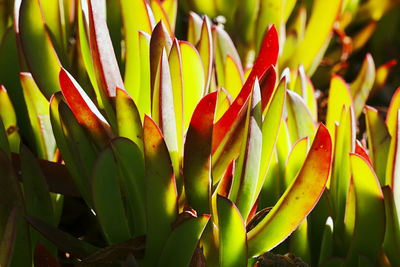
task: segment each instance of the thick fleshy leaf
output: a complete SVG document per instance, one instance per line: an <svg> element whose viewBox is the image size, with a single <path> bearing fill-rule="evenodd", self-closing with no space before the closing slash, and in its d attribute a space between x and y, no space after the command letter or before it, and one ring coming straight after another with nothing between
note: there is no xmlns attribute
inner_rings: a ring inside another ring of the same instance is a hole
<svg viewBox="0 0 400 267"><path fill-rule="evenodd" d="M213 135L213 154L220 145L227 133L232 127L235 122L243 118L245 113L249 98L254 82L257 76L262 85L264 77L268 80L271 76L270 84L266 88L264 93L263 90L263 86L261 86L262 105L263 109L267 106L273 91L276 80L275 70L271 70L271 65L276 65L279 50L278 37L275 27L271 27L265 37L259 54L250 74L237 98L228 110L218 122L216 123ZM270 83L267 80L266 83Z"/></svg>
<svg viewBox="0 0 400 267"><path fill-rule="evenodd" d="M310 111L307 106L304 100L296 93L292 91L288 90L287 93L286 109L287 111L287 123L290 136L292 144L299 139L308 136L312 140L316 129L315 127L315 123L312 116Z"/></svg>
<svg viewBox="0 0 400 267"><path fill-rule="evenodd" d="M258 81L256 78L251 95L251 101L248 107L241 148L240 155L235 165L235 171L230 198L235 203L245 222L247 218L257 198L256 193L261 162L262 140L262 133L261 131L262 125L261 96Z"/></svg>
<svg viewBox="0 0 400 267"><path fill-rule="evenodd" d="M397 210L397 213L400 214L400 194L399 196L400 190L400 147L399 143L400 137L400 112L398 112L397 123L397 127L396 134L393 139L392 137L391 144L388 159L388 166L387 170L386 183L392 187L395 205Z"/></svg>
<svg viewBox="0 0 400 267"><path fill-rule="evenodd" d="M192 115L197 104L203 96L205 83L204 69L203 66L202 61L198 52L189 42L179 41L182 59L182 71L183 91L184 127L185 131L188 128Z"/></svg>
<svg viewBox="0 0 400 267"><path fill-rule="evenodd" d="M318 264L322 264L324 262L328 259L332 257L333 253L333 231L332 226L327 223L324 228L321 244L320 251L319 259L318 260ZM332 221L332 219L328 217L327 222L328 220Z"/></svg>
<svg viewBox="0 0 400 267"><path fill-rule="evenodd" d="M398 252L400 251L400 231L399 218L394 200L393 193L389 185L382 188L383 192L385 205L386 221L386 230L384 242L383 246L386 254L390 261L393 267L400 264L400 256Z"/></svg>
<svg viewBox="0 0 400 267"><path fill-rule="evenodd" d="M215 118L214 120L217 121L220 119L229 108L230 107L233 100L229 93L222 87L221 87L216 91L218 91L218 95L217 102Z"/></svg>
<svg viewBox="0 0 400 267"><path fill-rule="evenodd" d="M279 1L269 0L265 1L260 1L259 7L259 11L256 22L256 31L255 35L256 41L256 48L260 47L262 39L265 33L265 25L276 25L280 38L280 43L283 44L281 37L285 36L283 35L285 31L282 32L283 28L281 27L285 27L283 19L284 19L284 14L283 10L285 6L285 1Z"/></svg>
<svg viewBox="0 0 400 267"><path fill-rule="evenodd" d="M224 78L225 80L223 84L224 84L225 89L229 92L233 99L235 99L238 95L239 94L244 82L243 77L243 72L240 72L238 65L230 55L227 55L227 57L225 61L224 72Z"/></svg>
<svg viewBox="0 0 400 267"><path fill-rule="evenodd" d="M375 65L371 55L367 54L365 58L361 69L356 79L352 84L350 88L354 102L355 115L357 119L360 115L368 98L369 94L372 89L374 83L375 77Z"/></svg>
<svg viewBox="0 0 400 267"><path fill-rule="evenodd" d="M211 171L211 158L212 134L216 103L217 99L217 92L214 92L207 95L199 102L193 114L186 138L184 152L183 172L184 178L186 198L189 206L196 210L197 214L202 214L209 213L211 197L212 180Z"/></svg>
<svg viewBox="0 0 400 267"><path fill-rule="evenodd" d="M262 143L261 162L258 181L256 193L255 195L258 196L264 183L268 171L275 146L278 134L279 129L282 121L282 114L283 112L286 94L286 83L283 79L279 84L275 92L267 109L262 126Z"/></svg>
<svg viewBox="0 0 400 267"><path fill-rule="evenodd" d="M6 131L1 117L0 115L0 148L8 157L9 159L11 156L10 146L9 144Z"/></svg>
<svg viewBox="0 0 400 267"><path fill-rule="evenodd" d="M393 139L396 134L397 124L397 117L398 109L400 109L400 87L398 87L393 95L391 99L390 105L386 116L386 123L388 130L389 134Z"/></svg>
<svg viewBox="0 0 400 267"><path fill-rule="evenodd" d="M335 121L339 122L341 113L337 111L342 109L344 105L348 108L353 105L352 96L347 84L340 76L334 75L331 78L329 92L328 104L327 105L326 125L330 132L333 137L335 134Z"/></svg>
<svg viewBox="0 0 400 267"><path fill-rule="evenodd" d="M19 20L16 26L16 32L19 37L22 49L24 53L25 59L35 81L38 86L47 99L50 99L53 93L60 91L60 85L58 81L58 76L61 66L58 58L47 31L39 1L22 0L19 12Z"/></svg>
<svg viewBox="0 0 400 267"><path fill-rule="evenodd" d="M69 253L75 257L82 259L86 258L89 255L93 253L98 250L98 248L86 242L74 237L69 234L58 229L50 225L35 217L25 216L25 217L29 224L39 232L45 237L52 242L61 250Z"/></svg>
<svg viewBox="0 0 400 267"><path fill-rule="evenodd" d="M292 182L296 177L298 172L301 168L305 160L307 155L307 151L309 144L309 139L308 137L304 137L295 142L289 155L286 163L284 179L284 190L290 186Z"/></svg>
<svg viewBox="0 0 400 267"><path fill-rule="evenodd" d="M22 144L20 148L21 164L21 169L23 180L23 188L26 211L28 215L40 218L47 223L55 227L55 220L53 208L48 187L42 172L34 156L27 147ZM35 232L31 232L31 240L32 244L36 244L38 241L44 244L48 249L52 251L53 255L56 255L55 247L51 245L48 241L44 239L34 231Z"/></svg>
<svg viewBox="0 0 400 267"><path fill-rule="evenodd" d="M176 21L178 10L178 0L165 0L161 2L164 9L171 24L171 28L174 29L175 29Z"/></svg>
<svg viewBox="0 0 400 267"><path fill-rule="evenodd" d="M125 74L124 81L127 92L131 95L134 100L137 100L136 95L139 95L139 89L144 81L142 80L143 76L141 74L144 66L140 59L143 53L139 43L140 43L138 30L151 35L153 23L150 17L149 11L145 0L122 0L120 1L125 34L125 47L126 51L125 58L126 63L125 68ZM148 112L146 110L140 112ZM140 102L135 104L140 105Z"/></svg>
<svg viewBox="0 0 400 267"><path fill-rule="evenodd" d="M331 33L333 25L341 8L341 0L333 0L325 1L319 0L313 2L312 14L308 22L305 35L302 41L298 46L293 53L294 56L290 57L289 62L283 65L289 65L290 68L296 68L300 62L302 63L308 75L311 75L314 70L312 68L319 52L322 50Z"/></svg>
<svg viewBox="0 0 400 267"><path fill-rule="evenodd" d="M392 68L397 65L397 60L393 59L379 66L376 70L374 85L371 93L374 94L376 93L383 88L386 83L388 77Z"/></svg>
<svg viewBox="0 0 400 267"><path fill-rule="evenodd" d="M162 2L159 0L153 0L150 2L151 8L152 9L154 16L156 24L157 23L162 20L167 29L170 36L173 37L174 35L173 29L170 22L169 18L166 12L163 7Z"/></svg>
<svg viewBox="0 0 400 267"><path fill-rule="evenodd" d="M231 39L225 30L220 26L212 26L212 36L215 55L215 63L216 73L218 81L218 86L225 87L225 73L224 68L225 70L226 59L228 55L233 59L237 66L240 74L243 75L243 69L240 58L233 43ZM262 77L257 77L260 79Z"/></svg>
<svg viewBox="0 0 400 267"><path fill-rule="evenodd" d="M124 71L124 67L122 64L122 57L125 55L122 55L122 49L121 45L123 38L123 31L122 12L121 8L120 1L106 1L105 6L106 4L106 21L109 32L110 37L115 54L116 59L118 64L118 66L122 74Z"/></svg>
<svg viewBox="0 0 400 267"><path fill-rule="evenodd" d="M173 95L173 103L175 116L177 138L178 154L182 155L183 138L184 134L184 130L183 119L184 121L183 112L184 108L183 107L184 102L183 101L183 92L182 69L182 63L180 46L178 40L175 38L168 58L171 78L171 82Z"/></svg>
<svg viewBox="0 0 400 267"><path fill-rule="evenodd" d="M321 124L317 132L309 153L302 168L290 187L285 192L279 201L263 220L252 230L248 234L249 256L253 257L271 249L284 240L298 225L312 209L319 199L325 187L330 171L332 156L332 142L328 130Z"/></svg>
<svg viewBox="0 0 400 267"><path fill-rule="evenodd" d="M56 267L60 267L56 259L48 250L42 243L38 242L35 247L34 254L34 266L39 266Z"/></svg>
<svg viewBox="0 0 400 267"><path fill-rule="evenodd" d="M137 107L133 101L128 94L123 90L117 87L116 98L116 112L118 127L118 135L129 139L133 141L137 145L139 149L143 152L143 141L142 132L143 134L141 119Z"/></svg>
<svg viewBox="0 0 400 267"><path fill-rule="evenodd" d="M151 89L151 97L153 97L155 80L161 59L162 53L164 48L168 56L171 49L173 42L163 22L161 20L154 28L151 36L150 43L150 67Z"/></svg>
<svg viewBox="0 0 400 267"><path fill-rule="evenodd" d="M372 163L366 150L363 146L359 140L356 140L355 146L355 150L354 153L357 154L367 161L369 165L370 164L372 167Z"/></svg>
<svg viewBox="0 0 400 267"><path fill-rule="evenodd" d="M212 41L211 28L209 20L207 16L206 15L203 19L203 23L201 28L200 39L196 47L200 55L203 64L205 75L205 83L204 94L206 94L209 90L211 79L213 60L213 52Z"/></svg>
<svg viewBox="0 0 400 267"><path fill-rule="evenodd" d="M112 148L108 145L99 155L94 166L92 177L92 188L93 200L95 211L104 235L109 244L117 243L128 240L131 236L127 221L119 183L117 166L113 154Z"/></svg>
<svg viewBox="0 0 400 267"><path fill-rule="evenodd" d="M159 258L155 256L160 254L171 231L171 224L175 221L177 214L177 192L174 174L171 161L168 150L160 130L155 123L150 117L145 116L143 130L146 173L146 182L147 224L147 229L145 261L150 265L156 264Z"/></svg>
<svg viewBox="0 0 400 267"><path fill-rule="evenodd" d="M56 144L54 139L49 116L49 103L47 99L43 96L32 77L30 73L21 73L20 76L23 89L24 96L28 110L29 116L36 142L36 152L38 157L49 160L53 159Z"/></svg>
<svg viewBox="0 0 400 267"><path fill-rule="evenodd" d="M172 231L166 242L158 262L158 266L189 266L193 254L205 228L210 219L210 215L202 215L196 218L192 218L185 221Z"/></svg>
<svg viewBox="0 0 400 267"><path fill-rule="evenodd" d="M70 146L71 142L65 137L64 131L68 132L68 130L63 128L62 116L59 109L62 104L66 106L65 101L61 92L54 94L50 101L50 118L54 135L59 149L66 165L73 179L76 186L79 190L80 193L87 203L91 206L91 196L89 192L89 182L90 172L87 167L87 166L82 163L82 160L78 153L78 149L74 146ZM93 164L95 156L89 163ZM63 120L67 119L64 116ZM93 166L91 164L90 168Z"/></svg>
<svg viewBox="0 0 400 267"><path fill-rule="evenodd" d="M146 214L145 183L145 167L143 153L135 143L125 138L117 138L110 141L110 146L113 152L118 168L119 173L122 193L124 193L127 200L126 202L128 222L131 226L131 231L134 236L142 235L146 233Z"/></svg>
<svg viewBox="0 0 400 267"><path fill-rule="evenodd" d="M258 6L260 2L256 0L250 0L246 1L237 1L236 10L241 11L236 13L237 15L234 22L235 31L239 33L240 38L242 39L245 44L249 44L253 40L255 31L256 21L259 10Z"/></svg>
<svg viewBox="0 0 400 267"><path fill-rule="evenodd" d="M202 20L200 16L196 13L191 11L189 13L188 20L187 41L189 42L193 45L196 45L198 41L201 37L201 30Z"/></svg>
<svg viewBox="0 0 400 267"><path fill-rule="evenodd" d="M297 76L295 80L294 91L300 95L303 98L309 109L312 117L316 122L317 120L318 111L317 108L317 102L315 96L314 98L315 92L315 90L313 85L310 79L306 74L304 68L302 64L300 64L297 71Z"/></svg>
<svg viewBox="0 0 400 267"><path fill-rule="evenodd" d="M151 114L151 97L152 93L150 85L150 39L151 39L150 35L144 32L139 31L139 38L140 60L140 88L139 92L136 91L132 92L131 89L129 93L138 107L141 117L142 122L145 114Z"/></svg>
<svg viewBox="0 0 400 267"><path fill-rule="evenodd" d="M385 179L387 164L388 155L389 151L391 136L389 135L387 127L383 119L379 115L377 110L371 107L367 106L365 108L365 115L366 127L368 138L369 156L373 164L374 169L377 176L379 180L381 185L385 185Z"/></svg>
<svg viewBox="0 0 400 267"><path fill-rule="evenodd" d="M354 152L355 148L355 121L352 106L349 111L343 106L339 125L336 129L335 140L334 156L331 176L330 181L330 187L333 198L335 214L334 221L335 225L338 229L339 233L342 229L344 218L346 202L351 175L349 157L349 152Z"/></svg>
<svg viewBox="0 0 400 267"><path fill-rule="evenodd" d="M378 181L370 165L361 157L355 154L350 154L350 159L355 196L355 222L353 235L349 251L346 260L346 266L353 266L357 264L358 254L367 255L373 259L377 259L384 239L385 229L385 210L382 191ZM374 231L370 231L371 227L373 227ZM370 234L364 234L368 232Z"/></svg>
<svg viewBox="0 0 400 267"><path fill-rule="evenodd" d="M152 117L155 123L157 124L161 131L169 152L175 174L175 178L179 181L180 173L179 169L180 163L180 156L178 153L178 148L177 127L175 119L174 97L169 66L166 51L163 49L157 71L154 85L152 109Z"/></svg>
<svg viewBox="0 0 400 267"><path fill-rule="evenodd" d="M2 120L4 128L9 145L12 152L17 152L19 148L20 138L18 131L17 121L13 106L10 100L9 95L7 91L4 86L0 86L0 116Z"/></svg>
<svg viewBox="0 0 400 267"><path fill-rule="evenodd" d="M62 91L66 101L80 124L82 124L88 131L94 139L98 146L101 147L107 142L111 134L109 126L107 122L94 104L75 80L65 69L61 69L59 76L60 83Z"/></svg>
<svg viewBox="0 0 400 267"><path fill-rule="evenodd" d="M219 262L220 266L247 266L247 241L246 230L243 218L241 216L239 211L235 205L228 199L218 195L217 198L217 210L219 226L219 243L220 241L219 250Z"/></svg>
<svg viewBox="0 0 400 267"><path fill-rule="evenodd" d="M289 242L289 251L298 257L299 257L305 262L310 262L311 260L310 245L310 241L308 235L310 226L309 225L307 219L304 219L299 225L295 231L291 234Z"/></svg>
<svg viewBox="0 0 400 267"><path fill-rule="evenodd" d="M99 1L88 0L89 20L89 30L90 42L93 64L99 90L102 96L103 104L106 105L106 98L115 97L116 93L116 87L124 88L124 84L122 80L117 61L114 52L106 21L105 13L101 4Z"/></svg>
<svg viewBox="0 0 400 267"><path fill-rule="evenodd" d="M11 28L9 28L3 37L0 48L0 80L2 85L6 88L12 88L12 91L7 92L10 99L13 104L16 117L17 117L19 131L18 132L24 139L26 143L33 147L35 142L33 136L32 130L29 121L29 117L25 101L23 97L23 93L19 75L20 71L18 52L18 49L16 45L16 32ZM9 108L7 108L7 113L10 117L12 113ZM4 103L0 103L0 109L5 108ZM0 96L4 88L0 86ZM16 153L18 150L18 146L13 149ZM16 140L15 144L19 145L20 141ZM3 123L6 124L6 123L3 117ZM15 130L14 133L18 133Z"/></svg>

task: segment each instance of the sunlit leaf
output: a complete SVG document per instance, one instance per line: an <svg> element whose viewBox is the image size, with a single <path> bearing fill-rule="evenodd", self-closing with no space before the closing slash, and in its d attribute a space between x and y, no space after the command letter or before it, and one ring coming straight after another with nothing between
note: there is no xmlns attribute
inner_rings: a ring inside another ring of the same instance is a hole
<svg viewBox="0 0 400 267"><path fill-rule="evenodd" d="M217 210L219 226L219 243L220 241L219 250L220 248L219 257L219 262L220 266L247 266L247 245L245 224L239 211L235 205L229 200L221 196L217 196Z"/></svg>
<svg viewBox="0 0 400 267"><path fill-rule="evenodd" d="M360 156L367 161L367 163L371 165L372 167L372 163L366 150L366 148L364 148L360 141L356 140L355 147L355 149L354 153Z"/></svg>
<svg viewBox="0 0 400 267"><path fill-rule="evenodd" d="M400 264L400 256L398 252L400 249L400 233L399 218L394 200L393 193L389 185L382 188L383 192L385 205L386 223L386 231L384 240L384 244L383 244L385 252L390 261L393 266Z"/></svg>
<svg viewBox="0 0 400 267"><path fill-rule="evenodd" d="M132 141L125 138L117 138L110 141L110 146L113 152L115 160L117 164L118 170L120 177L121 189L127 200L126 202L128 222L131 226L131 231L134 236L143 235L146 231L146 210L145 187L145 167L143 155L143 151L134 143Z"/></svg>
<svg viewBox="0 0 400 267"><path fill-rule="evenodd" d="M290 57L288 64L291 68L296 68L301 63L302 63L308 75L311 75L314 70L311 68L318 54L325 44L331 33L333 25L341 8L341 0L333 0L325 1L319 0L313 2L313 6L311 16L308 22L304 38L292 54L297 56Z"/></svg>
<svg viewBox="0 0 400 267"><path fill-rule="evenodd" d="M162 2L159 0L153 0L149 3L151 4L151 8L153 12L155 18L155 22L157 23L162 20L171 37L175 36L174 35L174 31L172 27L168 16L166 12L163 7Z"/></svg>
<svg viewBox="0 0 400 267"><path fill-rule="evenodd" d="M258 6L261 1L253 0L246 1L237 1L236 10L240 10L235 18L234 25L235 30L239 33L240 38L246 43L250 43L254 36L256 23L256 19L259 11ZM266 25L263 26L266 27Z"/></svg>
<svg viewBox="0 0 400 267"><path fill-rule="evenodd" d="M12 103L11 103L8 92L4 87L5 86L0 86L0 114L4 127L5 133L7 134L7 138L10 146L10 150L13 152L18 152L19 150L20 137L18 131L17 120Z"/></svg>
<svg viewBox="0 0 400 267"><path fill-rule="evenodd" d="M198 49L203 64L205 75L205 86L204 91L205 95L208 91L210 87L213 61L213 53L211 29L210 23L208 17L204 16L202 26L201 28L200 39L197 45L197 51Z"/></svg>
<svg viewBox="0 0 400 267"><path fill-rule="evenodd" d="M201 35L202 20L200 16L196 13L191 11L192 12L189 12L188 20L187 41L189 42L193 45L196 45Z"/></svg>
<svg viewBox="0 0 400 267"><path fill-rule="evenodd" d="M367 54L365 58L361 69L355 81L351 84L350 89L354 102L355 115L357 119L360 116L374 83L375 77L375 65L371 55Z"/></svg>
<svg viewBox="0 0 400 267"><path fill-rule="evenodd" d="M298 172L301 168L306 158L309 144L309 138L307 137L303 137L294 143L294 144L289 155L286 163L284 179L284 189L285 191L287 187L289 187L292 182L296 177Z"/></svg>
<svg viewBox="0 0 400 267"><path fill-rule="evenodd" d="M20 76L23 89L24 96L28 110L30 120L35 137L36 141L36 147L37 155L41 158L49 160L53 158L55 150L55 142L50 122L49 113L49 103L47 99L43 96L32 77L30 73L21 73Z"/></svg>
<svg viewBox="0 0 400 267"><path fill-rule="evenodd" d="M185 221L172 231L171 235L168 238L161 254L160 258L158 262L158 266L189 266L194 251L207 224L210 218L210 215L202 215L196 218L192 218Z"/></svg>
<svg viewBox="0 0 400 267"><path fill-rule="evenodd" d="M374 169L379 180L381 185L385 185L385 179L387 164L388 155L389 151L391 136L389 135L387 127L384 121L379 115L377 110L369 106L365 106L365 115L366 127L368 138L369 156L373 164Z"/></svg>
<svg viewBox="0 0 400 267"><path fill-rule="evenodd" d="M143 153L143 139L142 132L143 134L141 119L137 107L133 101L130 97L123 89L117 88L116 97L116 112L118 127L118 135L124 137L128 138L134 142Z"/></svg>
<svg viewBox="0 0 400 267"><path fill-rule="evenodd" d="M253 257L271 249L284 240L298 225L311 210L319 199L325 187L328 177L330 171L332 155L332 142L328 130L322 125L320 125L315 137L309 153L302 168L290 187L286 191L279 201L263 220L252 230L248 234L249 256ZM301 197L305 195L309 196L307 198Z"/></svg>
<svg viewBox="0 0 400 267"><path fill-rule="evenodd" d="M226 62L225 60L224 74L224 78L225 80L223 84L224 84L225 89L229 92L233 99L235 99L238 95L242 87L244 82L243 78L243 74L242 71L241 73L237 64L230 55L227 55Z"/></svg>
<svg viewBox="0 0 400 267"><path fill-rule="evenodd" d="M344 105L348 108L353 105L352 96L348 86L344 80L339 76L333 75L330 82L329 95L327 107L327 112L326 123L327 127L332 135L333 137L335 134L335 121L339 122L341 114L337 111L342 109Z"/></svg>
<svg viewBox="0 0 400 267"><path fill-rule="evenodd" d="M150 35L144 32L139 31L139 38L140 60L140 88L139 92L130 90L129 93L132 97L139 110L141 117L142 122L145 114L151 114L151 96L152 94L150 84Z"/></svg>
<svg viewBox="0 0 400 267"><path fill-rule="evenodd" d="M127 240L131 237L130 231L128 226L121 193L118 177L118 171L111 146L107 146L99 155L93 168L92 181L92 188L93 200L95 211L104 235L109 244L117 243Z"/></svg>
<svg viewBox="0 0 400 267"><path fill-rule="evenodd" d="M318 113L317 102L315 96L315 90L310 78L306 75L304 68L302 64L300 64L298 70L298 76L296 80L295 88L294 92L295 91L303 98L309 109L312 117L316 122L317 120Z"/></svg>
<svg viewBox="0 0 400 267"><path fill-rule="evenodd" d="M319 257L318 262L320 264L332 257L333 253L333 231L332 226L327 223L324 228L323 230L323 234L321 244ZM332 219L328 217L327 221L328 220L332 221Z"/></svg>
<svg viewBox="0 0 400 267"><path fill-rule="evenodd" d="M19 20L16 26L17 35L19 36L21 45L24 52L25 58L29 66L29 69L36 83L48 100L54 92L60 91L60 86L58 80L58 75L61 65L50 39L49 35L47 31L39 1L22 0L19 12Z"/></svg>
<svg viewBox="0 0 400 267"><path fill-rule="evenodd" d="M184 178L186 198L189 206L196 210L197 214L204 214L209 213L211 197L212 182L211 169L211 148L213 124L215 112L215 108L217 99L217 92L215 92L205 96L198 104L193 114L186 138L184 152L183 172Z"/></svg>
<svg viewBox="0 0 400 267"><path fill-rule="evenodd" d="M396 134L397 122L397 117L398 109L400 109L400 87L398 88L397 88L391 99L390 105L386 116L386 123L388 130L389 134L393 139Z"/></svg>
<svg viewBox="0 0 400 267"><path fill-rule="evenodd" d="M171 231L171 224L175 221L177 214L177 192L174 174L171 161L167 147L159 129L153 120L149 117L145 115L143 130L146 173L146 182L147 224L147 230L145 260L149 265L153 265L157 263L158 259L156 255L160 255L161 251L165 244Z"/></svg>
<svg viewBox="0 0 400 267"><path fill-rule="evenodd" d="M163 0L165 1L161 1L163 7L171 24L171 29L175 29L177 13L178 11L178 1L176 0Z"/></svg>
<svg viewBox="0 0 400 267"><path fill-rule="evenodd" d="M140 40L138 30L148 34L151 34L154 21L151 20L149 12L152 12L146 6L147 4L145 0L120 0L125 35L125 46L126 50L125 59L126 64L125 67L125 74L124 81L127 92L131 95L134 100L136 100L136 95L140 94L138 89L144 84L142 72L144 71L141 69L146 67L141 60L141 56L144 56L142 48L139 44ZM143 110L142 112L147 112L147 110ZM138 106L142 104L136 103Z"/></svg>
<svg viewBox="0 0 400 267"><path fill-rule="evenodd" d="M64 97L69 106L77 119L89 132L93 137L97 144L101 147L105 144L111 135L108 123L107 122L94 104L75 80L65 69L61 69L59 76L60 83Z"/></svg>
<svg viewBox="0 0 400 267"><path fill-rule="evenodd" d="M263 139L261 130L262 126L261 96L258 81L256 78L252 91L250 103L248 107L241 148L240 155L235 165L235 171L230 198L236 205L242 216L244 221L246 221L250 211L257 198L256 193L261 162L262 140Z"/></svg>
<svg viewBox="0 0 400 267"><path fill-rule="evenodd" d="M355 154L350 154L350 159L355 196L356 207L355 210L355 220L354 231L349 251L346 260L346 265L350 266L354 266L357 262L359 254L367 255L373 259L377 259L384 238L385 230L385 214L383 196L379 183L370 165L361 157ZM371 227L373 227L374 231L370 231ZM370 234L365 234L367 232Z"/></svg>
<svg viewBox="0 0 400 267"><path fill-rule="evenodd" d="M310 262L311 258L310 249L310 241L308 235L309 229L310 227L308 223L307 219L304 219L299 225L295 231L291 234L289 244L289 248L290 252L299 257L304 261L306 262Z"/></svg>

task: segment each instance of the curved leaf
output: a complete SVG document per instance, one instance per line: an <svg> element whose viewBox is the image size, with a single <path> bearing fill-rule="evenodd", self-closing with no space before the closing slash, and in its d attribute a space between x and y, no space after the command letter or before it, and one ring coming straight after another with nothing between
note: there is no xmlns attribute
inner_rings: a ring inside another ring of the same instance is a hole
<svg viewBox="0 0 400 267"><path fill-rule="evenodd" d="M388 130L389 134L393 139L396 134L397 120L397 117L398 109L400 109L400 87L398 87L392 97L391 100L386 117L386 123Z"/></svg>
<svg viewBox="0 0 400 267"><path fill-rule="evenodd" d="M306 159L309 140L309 138L307 137L303 137L295 142L291 150L287 160L286 163L285 171L284 176L284 190L289 187L292 182L296 177L298 172Z"/></svg>
<svg viewBox="0 0 400 267"><path fill-rule="evenodd" d="M229 92L233 99L235 99L238 95L239 94L244 82L243 73L244 72L240 72L238 65L230 55L227 55L225 62L224 71L224 80L225 78L224 85L225 89Z"/></svg>
<svg viewBox="0 0 400 267"><path fill-rule="evenodd" d="M187 201L189 206L196 210L197 214L202 214L209 213L210 206L212 181L211 170L211 148L213 124L214 120L217 97L217 92L214 92L207 95L201 100L194 111L189 127L186 138L184 150L183 175L184 175L185 191Z"/></svg>
<svg viewBox="0 0 400 267"><path fill-rule="evenodd" d="M19 148L20 138L18 129L19 125L17 127L17 120L13 105L9 97L9 93L4 86L0 86L0 116L2 120L7 139L10 146L10 150L13 152L18 152Z"/></svg>
<svg viewBox="0 0 400 267"><path fill-rule="evenodd" d="M158 264L159 267L168 266L189 266L194 252L202 234L206 226L209 221L210 217L209 215L202 215L198 217L189 219L185 221L172 231L171 235L167 239L165 246L161 254Z"/></svg>
<svg viewBox="0 0 400 267"><path fill-rule="evenodd" d="M388 258L392 265L393 266L400 264L400 256L398 252L400 251L400 231L399 218L393 196L393 192L389 186L382 187L384 197L386 218L386 230L383 247Z"/></svg>
<svg viewBox="0 0 400 267"><path fill-rule="evenodd" d="M58 76L61 66L58 58L47 31L39 1L26 0L22 0L19 12L19 20L16 26L16 32L20 39L21 46L27 63L34 79L43 94L44 94L48 100L55 92L60 91L60 85L58 81Z"/></svg>
<svg viewBox="0 0 400 267"><path fill-rule="evenodd" d="M211 29L209 20L207 16L204 16L202 26L201 28L200 39L196 47L199 52L203 64L205 75L205 83L204 94L206 94L209 90L211 80L213 60L213 53L212 40Z"/></svg>
<svg viewBox="0 0 400 267"><path fill-rule="evenodd" d="M92 187L93 201L96 214L102 228L104 234L109 244L117 243L128 240L131 236L127 221L119 183L117 166L113 154L112 148L108 145L99 155L94 166L92 176Z"/></svg>
<svg viewBox="0 0 400 267"><path fill-rule="evenodd" d="M220 248L219 257L219 262L220 266L247 266L247 249L246 230L244 222L239 211L233 203L228 199L218 195L217 198L217 210L219 226L219 250Z"/></svg>
<svg viewBox="0 0 400 267"><path fill-rule="evenodd" d="M298 225L312 209L319 199L325 187L330 171L332 156L332 142L328 130L321 124L317 132L312 145L302 168L294 181L267 216L252 230L248 234L249 256L253 257L271 249L284 240Z"/></svg>
<svg viewBox="0 0 400 267"><path fill-rule="evenodd" d="M168 16L165 10L164 10L162 2L159 0L154 0L150 2L151 8L152 9L156 24L157 23L162 20L167 29L170 36L173 37L174 35L174 30L171 26L171 24Z"/></svg>
<svg viewBox="0 0 400 267"><path fill-rule="evenodd" d="M145 260L149 265L153 265L157 263L158 259L156 255L160 254L171 231L171 224L175 221L177 214L177 192L174 174L171 161L168 150L160 130L155 123L150 117L145 116L143 129L145 162L146 170L146 182L147 224L147 230Z"/></svg>

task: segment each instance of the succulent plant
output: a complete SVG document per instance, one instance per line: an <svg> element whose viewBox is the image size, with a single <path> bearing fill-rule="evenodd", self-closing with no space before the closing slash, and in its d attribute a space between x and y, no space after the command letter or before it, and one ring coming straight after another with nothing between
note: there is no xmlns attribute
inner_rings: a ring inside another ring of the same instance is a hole
<svg viewBox="0 0 400 267"><path fill-rule="evenodd" d="M337 74L331 75L324 127L311 78L324 56L335 30L339 38L346 26L346 12L353 14L355 23L380 19L372 12L373 0L359 6L358 1L313 1L311 16L306 26L306 8L296 6L296 1L233 1L244 13L236 11L223 1L180 1L182 5L213 16L220 14L226 17L226 28L194 13L189 14L186 42L178 40L174 34L178 13L178 0L63 1L22 0L8 2L14 10L4 8L5 23L0 51L0 126L0 266L58 266L69 263L96 266L104 264L133 266L262 266L266 252L293 253L312 266L351 266L398 265L400 239L397 146L400 100L399 92L394 95L385 122L374 108L366 105L369 94L383 84L392 63L376 68L371 55L367 54L359 74L350 85ZM63 202L72 198L83 200L92 233L85 232L78 237L59 225L63 214ZM366 119L366 133L359 142L356 137L360 115ZM336 47L327 51L327 57L337 59ZM233 33L235 26L240 26L234 36L239 53L228 33ZM388 0L380 15L393 5ZM253 61L249 55L256 52Z"/></svg>

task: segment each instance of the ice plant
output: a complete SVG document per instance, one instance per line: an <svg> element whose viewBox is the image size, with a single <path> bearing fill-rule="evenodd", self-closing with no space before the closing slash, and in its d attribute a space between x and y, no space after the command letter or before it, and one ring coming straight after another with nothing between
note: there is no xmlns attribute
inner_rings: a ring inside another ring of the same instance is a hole
<svg viewBox="0 0 400 267"><path fill-rule="evenodd" d="M333 75L330 81L326 127L318 121L318 108L310 78L324 54L339 13L343 15L350 3L342 10L342 1L314 1L313 11L306 30L303 8L292 21L297 37L288 35L284 44L284 26L297 1L288 1L263 7L256 25L257 56L243 68L239 43L239 52L223 27L193 13L189 16L187 41L178 40L175 34L178 5L177 0L151 1L56 1L15 1L11 28L6 31L0 48L0 62L12 57L9 68L0 67L0 82L6 84L0 90L0 266L58 266L68 261L90 265L113 264L136 266L256 266L260 255L268 251L292 252L313 266L324 265L362 266L390 261L394 266L399 262L398 171L399 94L395 94L385 122L380 118L376 110L365 105L374 84L375 73L387 72L390 66L386 64L376 71L371 55L367 55L359 75L350 85L337 75ZM78 238L59 226L64 196L82 199L92 222L92 234L85 232ZM239 35L249 42L253 37L243 30L250 25L252 8L247 1ZM356 140L357 119L364 111L369 142ZM220 0L214 10L210 0L209 12L230 12ZM277 9L284 11L269 21L263 20ZM69 259L59 256L58 250L69 254Z"/></svg>

